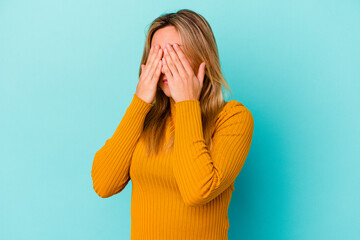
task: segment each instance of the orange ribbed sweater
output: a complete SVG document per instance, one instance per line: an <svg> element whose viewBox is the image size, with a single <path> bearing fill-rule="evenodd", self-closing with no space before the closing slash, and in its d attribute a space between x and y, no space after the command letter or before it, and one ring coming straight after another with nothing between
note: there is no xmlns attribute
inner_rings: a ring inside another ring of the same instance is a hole
<svg viewBox="0 0 360 240"><path fill-rule="evenodd" d="M141 136L145 117L153 105L144 101L134 94L132 100L119 124L111 138L107 139L103 147L96 152L92 166L91 175L95 192L102 198L106 198L118 193L124 189L131 178L132 184L131 211L131 240L146 239L194 239L219 240L228 239L227 233L229 228L228 209L234 185L235 180L242 168L251 145L254 123L251 112L242 104L234 100L229 101L217 116L212 151L208 150L203 137L200 102L196 100L186 100L175 103L170 97L171 114L167 122L166 135L166 140L170 139L171 135L175 133L174 152L168 151L149 158L145 154L145 144Z"/></svg>

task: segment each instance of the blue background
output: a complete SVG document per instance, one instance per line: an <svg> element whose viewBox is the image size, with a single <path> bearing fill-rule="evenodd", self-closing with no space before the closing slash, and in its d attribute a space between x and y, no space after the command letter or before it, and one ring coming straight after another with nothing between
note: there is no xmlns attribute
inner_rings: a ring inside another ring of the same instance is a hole
<svg viewBox="0 0 360 240"><path fill-rule="evenodd" d="M233 98L247 106L254 116L255 125L252 145L247 160L236 182L229 210L230 225L229 239L290 239L294 240L313 239L359 239L360 213L360 146L360 97L360 2L355 0L251 1L182 1L126 1L104 0L90 1L0 0L0 122L1 128L0 149L1 153L0 182L0 239L130 239L131 180L122 193L107 199L98 197L92 187L91 168L95 153L113 133L130 103L138 82L138 71L144 44L146 29L152 20L162 14L188 8L202 14L209 22L214 32L218 45L222 70L233 92Z"/></svg>

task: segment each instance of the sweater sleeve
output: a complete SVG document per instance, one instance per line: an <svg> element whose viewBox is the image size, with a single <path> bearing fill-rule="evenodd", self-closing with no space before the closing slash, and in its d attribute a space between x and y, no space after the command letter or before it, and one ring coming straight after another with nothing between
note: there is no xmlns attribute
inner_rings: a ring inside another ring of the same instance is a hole
<svg viewBox="0 0 360 240"><path fill-rule="evenodd" d="M130 179L129 170L132 156L139 138L142 132L144 120L147 114L153 105L152 103L148 103L144 101L135 94L134 93L132 100L125 113L122 119L111 138L107 139L104 145L95 154L92 166L91 175L95 192L102 198L106 198L118 193L124 189Z"/></svg>
<svg viewBox="0 0 360 240"><path fill-rule="evenodd" d="M245 106L237 102L222 112L216 123L216 127L213 139L213 148L209 151L204 139L203 134L200 103L198 100L185 100L176 103L176 120L174 150L173 172L181 194L185 204L189 206L197 206L205 204L217 197L233 183L240 172L245 161L250 148L252 138L254 123L252 114Z"/></svg>

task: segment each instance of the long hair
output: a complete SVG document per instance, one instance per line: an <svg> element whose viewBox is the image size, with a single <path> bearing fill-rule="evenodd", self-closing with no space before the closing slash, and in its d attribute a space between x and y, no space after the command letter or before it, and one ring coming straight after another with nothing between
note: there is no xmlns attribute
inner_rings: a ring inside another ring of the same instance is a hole
<svg viewBox="0 0 360 240"><path fill-rule="evenodd" d="M210 150L212 147L212 138L214 131L215 121L218 114L227 103L223 97L222 86L228 89L232 98L232 93L221 71L217 46L214 35L210 26L203 16L189 9L182 9L174 13L162 14L151 23L147 33L143 54L139 69L139 78L141 74L141 64L146 64L151 46L152 37L157 30L169 26L173 26L179 33L183 46L182 50L187 58L190 59L190 63L195 74L197 74L199 65L205 61L205 74L202 88L199 99L201 108L201 114L204 138L205 142ZM143 129L143 133L144 140L147 145L146 151L149 156L150 153L157 154L166 145L166 151L173 150L174 140L174 130L169 142L165 143L165 134L166 120L170 114L170 103L169 98L164 94L162 90L158 87L153 104L145 119Z"/></svg>

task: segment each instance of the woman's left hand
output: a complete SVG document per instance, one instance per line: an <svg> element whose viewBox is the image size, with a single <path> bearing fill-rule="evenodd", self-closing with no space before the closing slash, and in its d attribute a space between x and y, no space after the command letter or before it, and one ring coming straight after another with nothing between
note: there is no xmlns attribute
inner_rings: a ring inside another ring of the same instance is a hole
<svg viewBox="0 0 360 240"><path fill-rule="evenodd" d="M200 64L198 72L196 77L188 60L183 52L177 44L174 44L174 48L168 43L166 46L164 53L164 56L162 60L162 64L168 84L171 96L175 102L187 100L199 100L204 78L205 72L205 61Z"/></svg>

